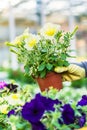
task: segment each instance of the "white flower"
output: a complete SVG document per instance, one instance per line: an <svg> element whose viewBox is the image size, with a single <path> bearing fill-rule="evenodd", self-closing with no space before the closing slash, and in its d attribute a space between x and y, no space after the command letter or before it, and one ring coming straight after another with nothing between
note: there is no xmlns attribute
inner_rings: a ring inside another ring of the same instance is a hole
<svg viewBox="0 0 87 130"><path fill-rule="evenodd" d="M45 37L49 39L52 39L55 34L61 29L61 26L57 24L48 23L46 24L45 25L40 31L40 34Z"/></svg>
<svg viewBox="0 0 87 130"><path fill-rule="evenodd" d="M4 100L1 96L0 98L0 102L1 104Z"/></svg>
<svg viewBox="0 0 87 130"><path fill-rule="evenodd" d="M22 35L16 37L14 41L13 42L14 45L21 45L23 40L24 40L29 37L29 28L27 28Z"/></svg>
<svg viewBox="0 0 87 130"><path fill-rule="evenodd" d="M28 50L34 49L32 48L37 44L40 39L41 38L37 35L31 34L29 34L29 38L25 39L26 44L25 45L24 47Z"/></svg>
<svg viewBox="0 0 87 130"><path fill-rule="evenodd" d="M20 104L18 105L23 105L23 102L20 98L20 94L10 94L9 96L5 97L5 99L8 103L10 105L15 105Z"/></svg>

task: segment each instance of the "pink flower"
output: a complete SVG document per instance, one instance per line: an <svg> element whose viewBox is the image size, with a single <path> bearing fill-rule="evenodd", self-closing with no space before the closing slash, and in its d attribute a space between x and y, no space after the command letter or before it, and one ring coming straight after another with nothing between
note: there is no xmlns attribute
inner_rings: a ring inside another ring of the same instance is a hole
<svg viewBox="0 0 87 130"><path fill-rule="evenodd" d="M0 84L0 89L2 89L7 86L7 83L3 81L1 81Z"/></svg>

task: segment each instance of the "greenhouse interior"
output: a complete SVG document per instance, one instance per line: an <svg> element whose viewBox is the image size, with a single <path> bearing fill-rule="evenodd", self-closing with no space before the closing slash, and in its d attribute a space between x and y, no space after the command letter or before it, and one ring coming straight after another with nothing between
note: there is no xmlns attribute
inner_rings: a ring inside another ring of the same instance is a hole
<svg viewBox="0 0 87 130"><path fill-rule="evenodd" d="M0 0L0 130L87 130L87 0Z"/></svg>

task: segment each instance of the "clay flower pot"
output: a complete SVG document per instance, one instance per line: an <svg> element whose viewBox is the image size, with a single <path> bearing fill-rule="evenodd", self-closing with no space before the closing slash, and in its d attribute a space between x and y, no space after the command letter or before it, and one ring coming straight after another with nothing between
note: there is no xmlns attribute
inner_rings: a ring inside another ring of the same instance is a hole
<svg viewBox="0 0 87 130"><path fill-rule="evenodd" d="M62 79L61 74L55 73L56 72L51 72L47 74L45 78L40 78L40 77L36 79L37 82L39 86L41 91L49 90L49 87L53 87L59 90L62 89Z"/></svg>

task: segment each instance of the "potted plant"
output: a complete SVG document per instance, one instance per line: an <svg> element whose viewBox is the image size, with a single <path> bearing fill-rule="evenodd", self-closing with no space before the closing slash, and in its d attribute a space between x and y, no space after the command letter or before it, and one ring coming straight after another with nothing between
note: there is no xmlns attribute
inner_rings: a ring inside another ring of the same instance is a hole
<svg viewBox="0 0 87 130"><path fill-rule="evenodd" d="M14 43L8 43L6 44L15 48L11 48L11 51L17 54L18 60L20 62L24 64L24 68L26 73L36 79L41 88L42 91L45 90L45 85L46 87L53 86L57 88L60 89L62 88L62 82L61 75L54 72L54 68L57 66L67 66L69 65L69 61L66 59L71 57L70 54L70 41L75 33L77 29L77 27L75 28L73 32L64 32L64 31L60 29L60 25L53 24L51 23L47 23L39 32L37 35L31 34L33 33L28 33L27 29L22 35L21 35L17 37L16 38L13 42ZM51 75L52 79L48 79ZM53 76L55 73L55 78ZM56 81L58 84L56 85ZM58 80L58 77L60 79ZM44 80L47 79L46 81ZM53 82L52 80L53 78ZM55 81L55 79L57 80Z"/></svg>

